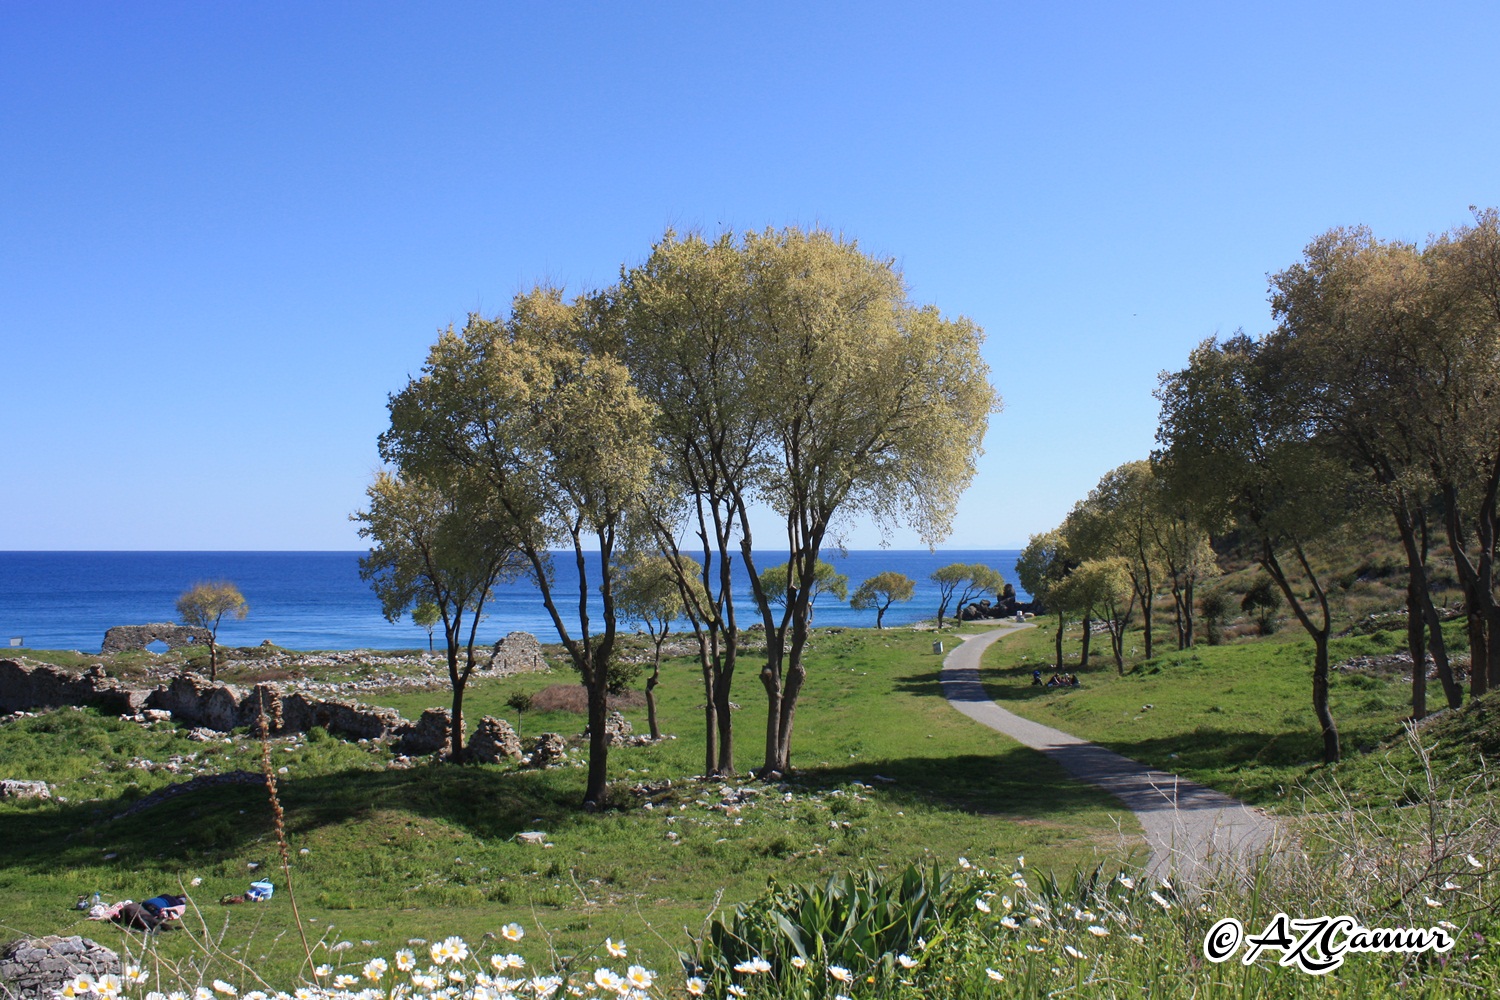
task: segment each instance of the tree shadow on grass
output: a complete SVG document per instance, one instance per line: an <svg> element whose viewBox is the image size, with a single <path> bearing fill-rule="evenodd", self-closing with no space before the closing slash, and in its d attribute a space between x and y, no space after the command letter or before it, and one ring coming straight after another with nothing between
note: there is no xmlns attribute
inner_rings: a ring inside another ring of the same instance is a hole
<svg viewBox="0 0 1500 1000"><path fill-rule="evenodd" d="M128 795L77 804L48 803L9 812L0 826L0 855L9 867L41 871L97 865L102 851L114 853L121 868L176 868L190 860L232 854L259 840L271 844L267 852L274 855L274 828L267 792L260 783L213 786L182 794L128 816L119 815L138 800ZM416 819L445 821L487 840L505 840L534 827L556 832L586 820L579 807L583 780L566 771L503 772L493 768L433 765L400 771L348 771L280 782L279 792L289 835L296 837L322 827L360 821L382 813L403 814Z"/></svg>
<svg viewBox="0 0 1500 1000"><path fill-rule="evenodd" d="M370 822L374 839L404 834L416 837L427 822L443 823L485 841L505 841L526 830L541 829L556 837L601 819L579 809L583 772L564 769L537 772L436 764L400 771L350 771L282 781L279 789L289 835L296 841L324 827ZM274 827L265 788L259 784L216 785L179 795L129 816L118 815L137 800L128 795L86 803L52 803L7 811L0 829L0 854L10 869L38 874L97 867L105 851L121 872L175 872L257 849L269 866L275 863ZM870 796L900 808L907 804L1019 819L1065 822L1084 811L1119 809L1119 803L1101 791L1069 779L1061 768L1024 747L1012 746L993 754L865 760L856 765L802 769L793 776L798 784L829 787L860 780L871 786ZM618 782L615 801L623 813L640 805Z"/></svg>
<svg viewBox="0 0 1500 1000"><path fill-rule="evenodd" d="M1112 796L1086 783L1073 781L1060 766L1027 747L1013 746L992 755L968 754L955 756L890 758L837 767L821 767L800 773L801 780L830 785L859 781L872 786L872 794L889 800L991 815L1043 820L1061 819L1095 809L1117 810L1121 805Z"/></svg>

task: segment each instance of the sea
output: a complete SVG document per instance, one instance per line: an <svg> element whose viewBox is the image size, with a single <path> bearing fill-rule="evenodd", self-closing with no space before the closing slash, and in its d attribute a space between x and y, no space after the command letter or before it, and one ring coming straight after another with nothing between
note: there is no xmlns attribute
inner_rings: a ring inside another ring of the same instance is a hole
<svg viewBox="0 0 1500 1000"><path fill-rule="evenodd" d="M240 588L250 611L244 620L224 620L219 631L220 643L248 647L266 641L295 650L410 649L427 645L428 634L405 617L394 623L387 621L370 586L359 577L359 551L159 551L0 551L0 646L98 652L108 627L176 621L175 599L194 582L225 579ZM887 610L885 625L901 625L935 617L939 591L929 578L934 570L955 562L987 564L1016 586L1020 600L1028 599L1014 577L1019 550L931 550L826 551L822 557L848 578L850 593L865 579L891 569L916 580L915 598ZM535 585L525 579L500 585L487 604L478 638L487 645L511 631L529 631L546 643L558 638ZM874 611L857 611L825 594L815 606L814 626L874 626ZM571 555L554 557L559 609L577 609L578 581ZM748 579L737 559L737 606L752 610ZM784 560L771 553L756 554L761 569ZM587 570L594 579L598 556L593 553ZM600 614L595 593L591 618L598 623ZM739 618L744 625L759 619L752 612Z"/></svg>

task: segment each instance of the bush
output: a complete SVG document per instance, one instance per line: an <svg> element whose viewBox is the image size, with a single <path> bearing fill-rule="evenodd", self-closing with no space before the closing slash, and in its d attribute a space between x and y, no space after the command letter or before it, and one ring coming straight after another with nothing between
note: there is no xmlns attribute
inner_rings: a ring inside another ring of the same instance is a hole
<svg viewBox="0 0 1500 1000"><path fill-rule="evenodd" d="M1279 628L1279 619L1277 614L1283 606L1284 600L1279 590L1269 578L1261 577L1245 595L1241 602L1241 608L1245 613L1254 615L1257 624L1262 634L1273 634Z"/></svg>
<svg viewBox="0 0 1500 1000"><path fill-rule="evenodd" d="M1228 592L1221 589L1213 589L1204 594L1200 601L1200 612L1205 628L1208 645L1221 645L1224 640L1224 628L1230 617L1232 610L1232 601Z"/></svg>

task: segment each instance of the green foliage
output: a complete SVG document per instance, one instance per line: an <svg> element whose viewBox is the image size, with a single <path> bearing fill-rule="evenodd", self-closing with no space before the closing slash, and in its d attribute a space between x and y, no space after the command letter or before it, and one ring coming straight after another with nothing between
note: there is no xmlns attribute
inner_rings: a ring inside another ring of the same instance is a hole
<svg viewBox="0 0 1500 1000"><path fill-rule="evenodd" d="M615 592L616 609L623 619L641 622L653 637L666 637L674 621L686 615L688 609L682 595L683 583L695 597L695 607L701 610L709 606L701 581L702 567L695 559L679 555L677 569L666 556L635 554L622 560Z"/></svg>
<svg viewBox="0 0 1500 1000"><path fill-rule="evenodd" d="M850 606L855 610L875 609L877 613L877 628L883 628L883 616L892 603L910 601L914 595L915 581L896 571L885 571L863 581L850 598Z"/></svg>
<svg viewBox="0 0 1500 1000"><path fill-rule="evenodd" d="M821 595L830 594L837 600L842 601L848 598L848 577L840 574L832 565L817 559L807 599L809 606L814 605ZM784 607L790 594L792 602L797 601L796 592L806 586L803 580L788 581L788 563L782 563L763 570L760 575L761 586L771 603Z"/></svg>
<svg viewBox="0 0 1500 1000"><path fill-rule="evenodd" d="M1206 637L1210 645L1219 645L1223 642L1225 626L1228 622L1233 611L1233 602L1229 592L1225 589L1216 587L1203 594L1199 601L1200 613L1205 626Z"/></svg>
<svg viewBox="0 0 1500 1000"><path fill-rule="evenodd" d="M1263 635L1270 635L1278 630L1280 623L1278 613L1285 603L1281 591L1269 578L1261 576L1241 600L1241 610L1248 614L1254 615L1258 628Z"/></svg>
<svg viewBox="0 0 1500 1000"><path fill-rule="evenodd" d="M940 602L937 615L938 627L941 628L951 600L955 613L960 613L967 604L985 594L999 595L1005 587L1005 581L999 572L983 564L955 563L939 568L929 578L938 585Z"/></svg>
<svg viewBox="0 0 1500 1000"><path fill-rule="evenodd" d="M180 620L185 625L207 629L211 632L210 649L210 680L217 678L217 631L223 618L227 616L242 620L248 615L249 607L243 596L233 583L222 581L202 581L195 583L177 599L176 608Z"/></svg>
<svg viewBox="0 0 1500 1000"><path fill-rule="evenodd" d="M209 629L215 636L220 623L225 616L242 620L248 615L249 607L243 596L235 585L227 581L206 581L195 583L177 599L176 609L182 624Z"/></svg>
<svg viewBox="0 0 1500 1000"><path fill-rule="evenodd" d="M783 996L808 979L791 961L797 956L814 967L841 966L861 979L897 953L919 952L918 939L939 940L975 912L973 902L981 890L970 881L957 882L934 863L928 870L911 865L899 874L889 875L873 871L841 873L824 883L780 886L774 880L764 895L710 921L690 952L683 954L684 963L711 976L722 987L734 978L733 967L757 956L771 962L770 976ZM824 989L838 992L838 984L823 981ZM813 989L811 996L825 995L823 989Z"/></svg>
<svg viewBox="0 0 1500 1000"><path fill-rule="evenodd" d="M429 636L429 651L432 647L434 629L441 619L441 611L435 603L427 601L419 604L411 610L411 618L413 623L427 632Z"/></svg>

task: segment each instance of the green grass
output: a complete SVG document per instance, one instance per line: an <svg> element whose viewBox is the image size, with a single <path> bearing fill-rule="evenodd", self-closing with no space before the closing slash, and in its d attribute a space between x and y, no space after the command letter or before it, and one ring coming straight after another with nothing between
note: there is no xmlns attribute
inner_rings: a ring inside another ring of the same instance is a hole
<svg viewBox="0 0 1500 1000"><path fill-rule="evenodd" d="M1312 644L1299 630L1289 628L1259 641L1162 653L1133 665L1119 677L1105 637L1096 637L1088 671L1077 667L1078 633L1076 626L1065 637L1066 668L1081 677L1081 689L1054 689L1032 686L1032 670L1053 673L1055 619L1041 618L1039 627L1006 638L987 650L981 676L992 697L1019 714L1101 744L1144 763L1183 775L1254 803L1274 806L1285 801L1299 782L1321 769L1322 740L1311 709ZM1400 733L1400 720L1409 714L1410 683L1395 675L1334 671L1330 680L1330 707L1348 757L1357 757ZM1331 640L1330 661L1336 664L1355 655L1380 655L1397 651L1405 636L1391 631ZM1127 634L1126 647L1140 646L1138 634Z"/></svg>
<svg viewBox="0 0 1500 1000"><path fill-rule="evenodd" d="M533 930L529 948L545 926L561 953L586 952L608 935L624 936L663 969L717 900L750 899L768 879L818 880L852 867L889 870L927 859L1006 862L1020 853L1057 868L1127 854L1138 842L1134 825L1112 798L1068 780L1048 762L953 712L941 698L931 632L818 631L794 737L795 780L783 788L747 782L749 802L721 809L721 782L701 782L701 690L693 662L672 661L659 691L662 725L677 740L610 753L613 807L595 816L581 812L582 768L524 771L505 765L456 767L433 762L392 770L387 750L318 736L274 742L272 766L288 768L281 781L298 898L320 937L355 942L345 959L390 952L411 937L480 936L516 919ZM0 767L6 775L52 781L67 802L0 805L0 909L6 929L18 933L88 933L102 941L121 935L66 908L83 892L139 899L202 878L190 891L215 935L227 920L224 945L289 979L301 964L284 890L269 904L219 908L214 901L263 874L282 884L266 795L257 785L236 785L195 792L117 819L130 804L189 773L258 769L256 741L196 743L170 724L146 728L86 711L64 710L0 726ZM505 700L514 692L574 679L561 672L473 681L465 707L470 729L484 713L515 719ZM758 764L765 706L753 669L736 678L738 764ZM447 707L449 692L400 690L359 696L414 716L424 707ZM579 732L581 717L527 713L523 731ZM184 758L178 774L141 772L131 760ZM193 950L187 934L165 935L160 946L180 959ZM519 845L516 832L545 830L551 848ZM644 709L626 713L639 731L645 729Z"/></svg>

